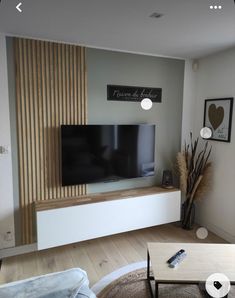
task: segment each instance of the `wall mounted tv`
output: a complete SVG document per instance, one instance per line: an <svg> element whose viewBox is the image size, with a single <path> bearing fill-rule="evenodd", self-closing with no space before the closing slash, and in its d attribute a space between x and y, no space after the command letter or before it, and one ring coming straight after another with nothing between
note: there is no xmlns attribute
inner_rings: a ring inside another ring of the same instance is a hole
<svg viewBox="0 0 235 298"><path fill-rule="evenodd" d="M75 185L87 183L103 182L114 181L122 179L151 176L155 174L155 125L142 124L140 125L61 125L61 132L62 158L62 186Z"/></svg>

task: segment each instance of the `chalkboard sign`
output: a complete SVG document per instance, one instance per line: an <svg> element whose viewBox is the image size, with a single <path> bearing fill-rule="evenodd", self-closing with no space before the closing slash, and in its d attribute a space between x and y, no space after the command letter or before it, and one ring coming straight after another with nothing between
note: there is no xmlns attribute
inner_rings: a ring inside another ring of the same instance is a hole
<svg viewBox="0 0 235 298"><path fill-rule="evenodd" d="M110 85L109 85L107 85L107 100L118 101L122 101L141 102L144 98L148 98L152 100L152 102L161 102L162 94L162 88L141 87L133 86Z"/></svg>

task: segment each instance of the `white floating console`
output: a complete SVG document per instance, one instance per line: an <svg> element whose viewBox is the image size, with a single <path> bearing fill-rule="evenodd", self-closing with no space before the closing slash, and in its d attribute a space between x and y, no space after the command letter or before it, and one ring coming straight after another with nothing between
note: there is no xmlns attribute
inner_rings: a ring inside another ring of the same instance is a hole
<svg viewBox="0 0 235 298"><path fill-rule="evenodd" d="M168 190L157 187L146 187L137 189L118 191L82 196L78 198L71 198L59 200L44 201L36 202L35 204L37 227L37 235L38 249L44 249L105 236L162 224L178 221L180 220L181 198L180 191L176 189Z"/></svg>

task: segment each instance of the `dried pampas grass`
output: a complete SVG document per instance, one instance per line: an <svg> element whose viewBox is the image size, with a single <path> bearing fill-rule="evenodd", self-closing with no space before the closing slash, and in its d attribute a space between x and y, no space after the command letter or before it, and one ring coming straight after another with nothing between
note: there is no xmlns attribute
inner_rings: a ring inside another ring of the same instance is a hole
<svg viewBox="0 0 235 298"><path fill-rule="evenodd" d="M188 172L186 160L185 154L184 152L180 152L177 154L176 163L177 163L176 168L179 175L180 181L180 187L181 191L185 194L187 193L187 186Z"/></svg>
<svg viewBox="0 0 235 298"><path fill-rule="evenodd" d="M194 141L190 132L190 143L188 144L185 143L184 151L177 154L176 161L176 167L180 181L180 188L183 194L184 193L186 197L186 201L187 209L185 213L185 217L183 221L183 226L187 226L194 201L199 199L203 197L209 189L211 185L212 167L211 163L208 160L210 156L212 147L208 148L209 143L205 142L203 149L199 151L198 149L199 137Z"/></svg>
<svg viewBox="0 0 235 298"><path fill-rule="evenodd" d="M211 148L208 148L208 142L206 142L203 149L198 152L198 145L199 139L197 138L194 142L192 138L192 134L190 134L190 144L185 144L185 151L177 153L176 162L176 167L177 171L180 181L180 188L183 193L186 194L186 199L195 199L202 198L205 193L209 190L211 183L210 184L211 178L211 173L212 175L211 169L212 167L211 162L207 162L211 153Z"/></svg>
<svg viewBox="0 0 235 298"><path fill-rule="evenodd" d="M195 193L195 200L199 200L203 198L208 191L210 190L212 182L212 163L210 162L205 166L204 171L200 184L199 184L197 189Z"/></svg>

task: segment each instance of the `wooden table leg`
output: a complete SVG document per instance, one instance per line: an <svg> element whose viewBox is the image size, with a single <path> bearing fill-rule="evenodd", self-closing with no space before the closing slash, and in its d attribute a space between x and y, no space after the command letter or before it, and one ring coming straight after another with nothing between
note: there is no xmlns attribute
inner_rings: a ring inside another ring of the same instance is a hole
<svg viewBox="0 0 235 298"><path fill-rule="evenodd" d="M155 298L158 298L159 296L158 292L159 292L158 286L159 286L158 282L156 280L155 282Z"/></svg>
<svg viewBox="0 0 235 298"><path fill-rule="evenodd" d="M147 252L147 278L149 281L150 277L150 258L148 250Z"/></svg>
<svg viewBox="0 0 235 298"><path fill-rule="evenodd" d="M150 276L150 258L148 250L147 252L147 282L149 287L150 293L152 298L154 298L154 295L151 284L151 280L154 280L153 276Z"/></svg>

